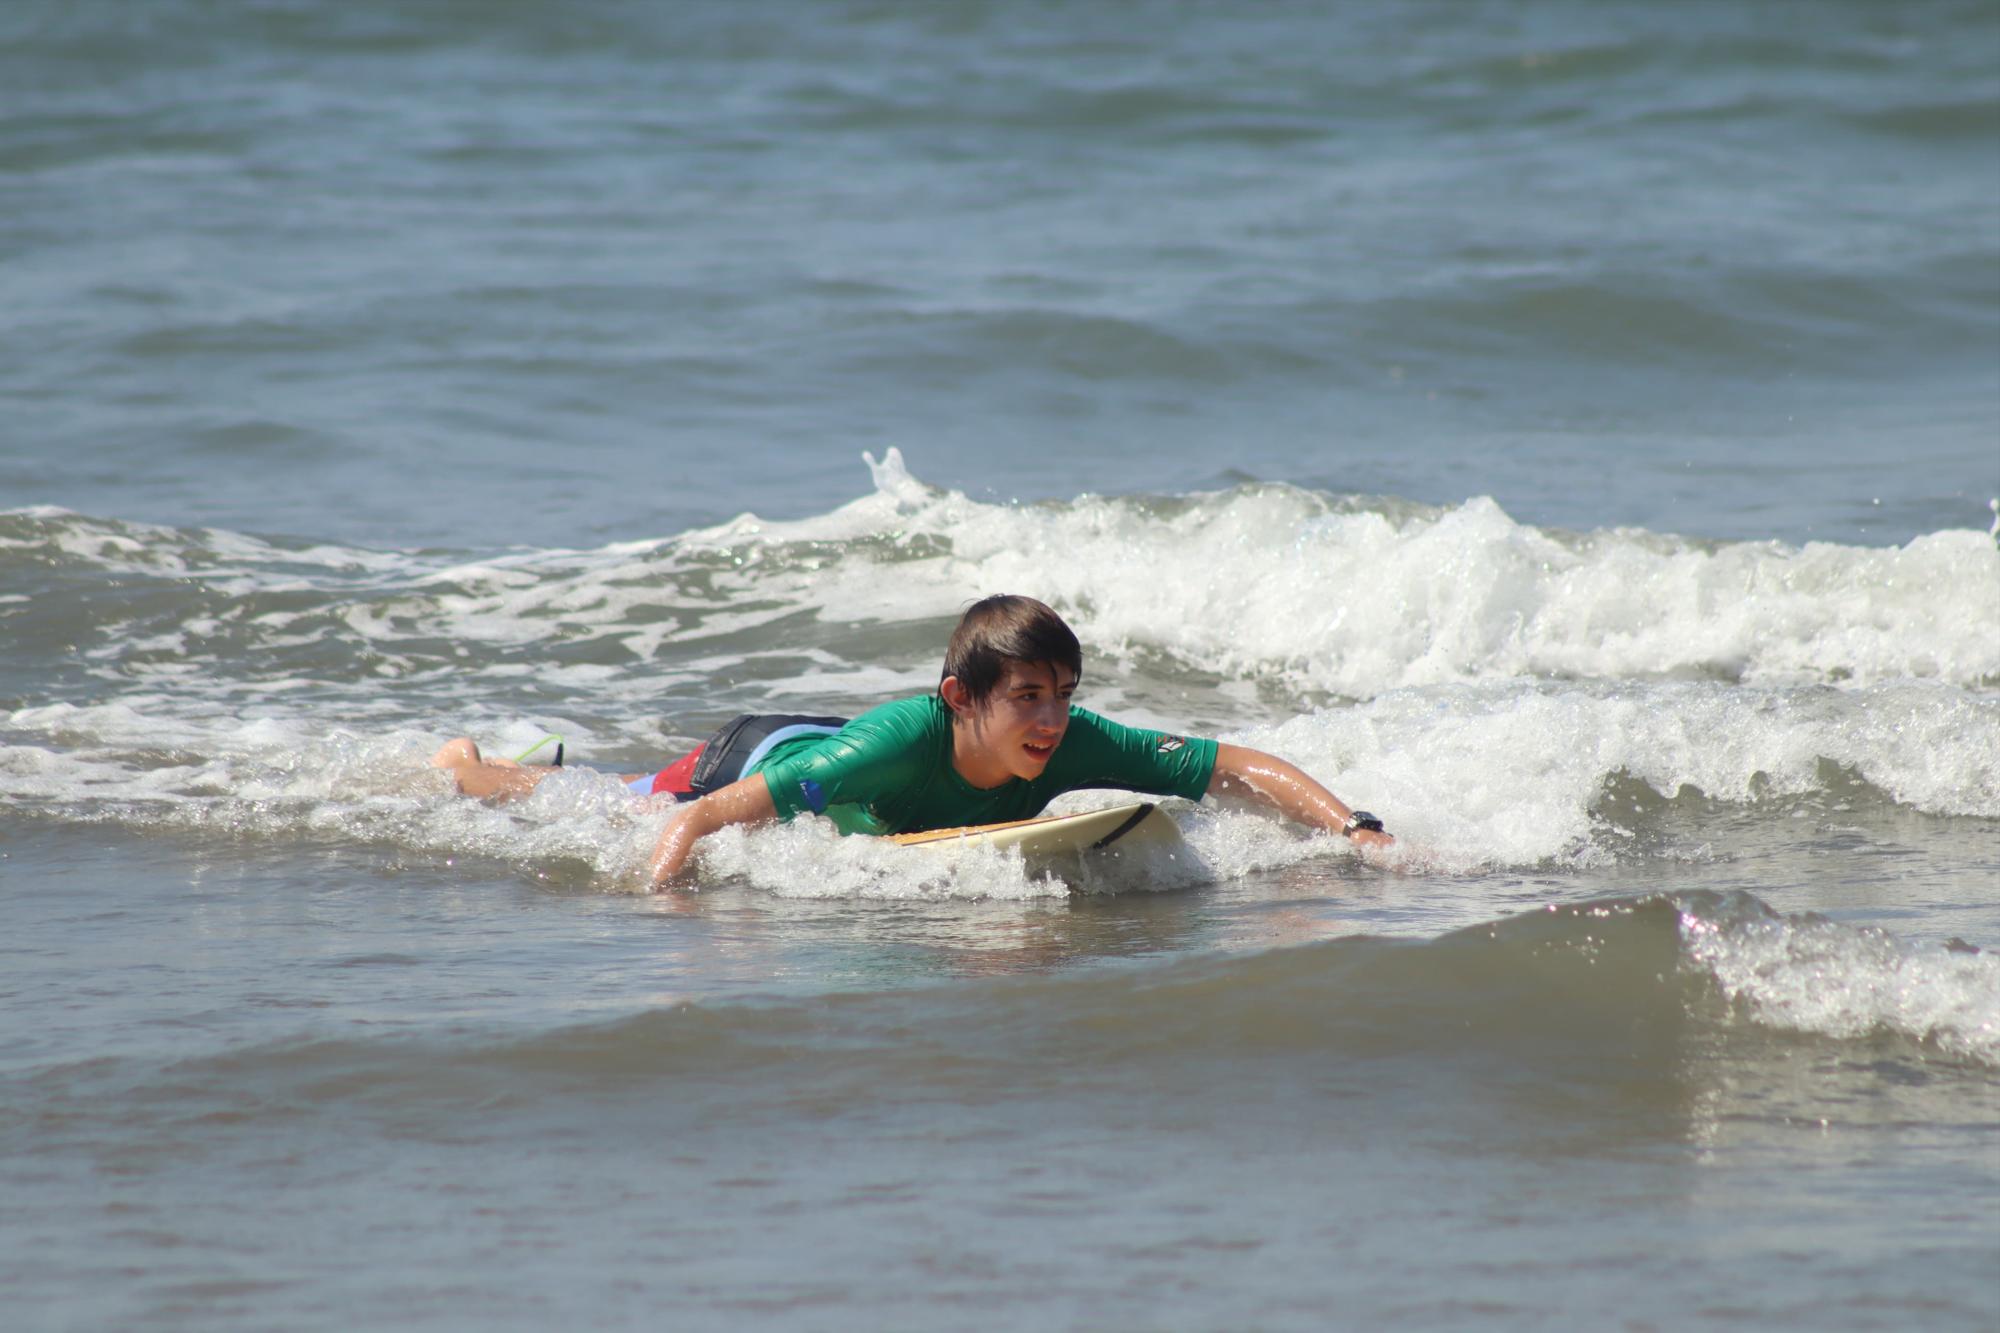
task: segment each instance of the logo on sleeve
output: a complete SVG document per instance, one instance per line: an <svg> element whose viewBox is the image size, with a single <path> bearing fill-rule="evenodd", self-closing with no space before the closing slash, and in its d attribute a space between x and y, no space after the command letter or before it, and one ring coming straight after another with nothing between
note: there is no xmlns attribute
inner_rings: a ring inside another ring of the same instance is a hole
<svg viewBox="0 0 2000 1333"><path fill-rule="evenodd" d="M827 802L823 789L817 782L806 778L798 783L804 805L817 814L824 814Z"/></svg>
<svg viewBox="0 0 2000 1333"><path fill-rule="evenodd" d="M1186 745L1185 739L1180 737L1167 735L1161 737L1157 747L1157 753L1164 754L1170 754L1180 750Z"/></svg>

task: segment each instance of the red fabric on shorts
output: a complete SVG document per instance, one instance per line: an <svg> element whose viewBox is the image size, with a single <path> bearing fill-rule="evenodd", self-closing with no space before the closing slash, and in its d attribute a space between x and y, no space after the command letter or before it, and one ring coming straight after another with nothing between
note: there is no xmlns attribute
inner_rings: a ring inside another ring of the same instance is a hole
<svg viewBox="0 0 2000 1333"><path fill-rule="evenodd" d="M680 795L688 794L691 789L691 779L694 768L706 746L705 742L693 751L656 774L650 791L655 795L665 792Z"/></svg>

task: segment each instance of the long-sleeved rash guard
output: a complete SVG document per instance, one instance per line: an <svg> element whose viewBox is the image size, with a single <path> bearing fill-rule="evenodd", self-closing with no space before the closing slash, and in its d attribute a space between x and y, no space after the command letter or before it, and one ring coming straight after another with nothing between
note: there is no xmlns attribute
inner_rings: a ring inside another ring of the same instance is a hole
<svg viewBox="0 0 2000 1333"><path fill-rule="evenodd" d="M829 816L843 833L888 834L1031 818L1062 792L1085 788L1109 788L1201 799L1216 763L1216 741L1128 727L1072 705L1067 730L1041 776L1031 781L1014 778L995 788L974 788L952 768L952 713L937 695L884 704L854 719L833 735L800 736L780 743L752 770L765 775L778 816L787 821L806 809Z"/></svg>

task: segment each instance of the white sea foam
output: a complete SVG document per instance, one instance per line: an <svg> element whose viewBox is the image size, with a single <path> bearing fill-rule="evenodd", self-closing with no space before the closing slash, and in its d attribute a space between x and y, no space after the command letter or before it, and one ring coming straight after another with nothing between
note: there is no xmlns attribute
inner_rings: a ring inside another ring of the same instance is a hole
<svg viewBox="0 0 2000 1333"><path fill-rule="evenodd" d="M518 807L494 808L451 795L447 780L425 762L441 738L417 732L389 731L373 736L313 731L293 719L158 718L147 711L114 704L82 708L58 705L8 715L9 730L43 729L51 744L0 744L0 801L13 807L135 827L224 828L234 834L289 838L305 831L326 831L423 850L531 861L566 858L584 862L610 883L637 863L654 835L638 827L653 815L608 774L570 773ZM523 748L539 736L521 726L502 736Z"/></svg>
<svg viewBox="0 0 2000 1333"><path fill-rule="evenodd" d="M780 897L800 899L863 899L913 901L966 900L1030 900L1066 897L1071 887L1060 878L1031 873L1018 854L981 849L950 857L917 853L877 839L841 837L827 820L803 819L781 827L752 830L729 829L707 840L700 853L702 876L707 879L739 878Z"/></svg>
<svg viewBox="0 0 2000 1333"><path fill-rule="evenodd" d="M1392 691L1366 706L1332 707L1226 737L1288 756L1348 800L1383 814L1421 865L1440 870L1612 864L1634 855L1630 835L1600 808L1608 783L1632 777L1670 798L1692 788L1713 801L1749 806L1864 780L1903 805L1940 814L2000 815L2000 699L1918 681L1853 690L1661 681L1589 685L1519 682ZM323 733L310 702L252 717L184 707L156 692L98 706L56 704L16 710L3 719L16 743L0 747L1 799L136 820L222 820L280 832L305 816L261 801L321 802L335 812L370 794L423 795L438 810L408 808L385 836L413 845L525 859L550 853L584 861L612 887L634 878L663 818L628 807L613 778L580 772L511 810L498 824L452 812L464 803L425 786L424 760L443 735L393 727L372 738L351 730ZM899 896L1023 896L1030 892L1019 873L994 879L975 867L943 884L908 875L891 850L789 830L760 832L715 854L712 871L789 892ZM1265 815L1203 808L1179 811L1193 858L1186 870L1217 880L1316 858L1353 855L1339 840L1306 838ZM573 717L549 714L495 723L484 738L493 754L517 754L551 731L564 733L575 756L609 745L608 737ZM1060 808L1104 802L1103 794L1077 793Z"/></svg>
<svg viewBox="0 0 2000 1333"><path fill-rule="evenodd" d="M1991 628L2000 597L2000 547L1976 530L1938 532L1893 549L1769 543L1702 544L1627 529L1575 536L1518 525L1487 498L1436 511L1406 505L1346 511L1321 496L1283 486L1255 487L1162 507L1085 497L1061 506L989 506L920 484L893 449L873 468L877 491L824 517L774 525L744 520L696 539L729 544L876 539L896 566L893 584L853 555L814 586L823 612L845 620L948 613L968 597L999 588L1035 592L1062 607L1096 650L1151 649L1223 675L1270 675L1359 698L1406 686L1513 676L1618 677L1689 673L1735 680L1865 682L1914 676L1970 686L2000 682L2000 638Z"/></svg>
<svg viewBox="0 0 2000 1333"><path fill-rule="evenodd" d="M1817 791L1850 772L1905 805L1939 814L2000 817L2000 698L1914 681L1856 691L1814 687L1732 687L1706 682L1665 681L1591 686L1514 682L1395 691L1364 706L1326 709L1229 737L1292 758L1348 800L1392 818L1397 831L1442 866L1599 864L1621 858L1621 839L1596 810L1607 781L1629 775L1670 798L1690 788L1715 801L1742 804Z"/></svg>
<svg viewBox="0 0 2000 1333"><path fill-rule="evenodd" d="M970 598L1002 587L1035 592L1063 608L1096 654L1155 653L1228 678L1271 679L1360 698L1410 686L1526 676L1605 679L1683 675L1742 681L1858 684L1912 677L1977 688L2000 682L2000 639L1990 629L2000 597L2000 548L1977 530L1937 532L1898 548L1696 542L1631 530L1566 535L1517 524L1487 498L1440 510L1393 502L1367 507L1277 485L1165 503L1093 497L1027 507L980 503L918 482L894 450L872 466L876 490L825 515L783 523L746 516L640 552L547 553L442 570L424 581L454 589L395 596L354 612L358 632L392 640L399 620L430 633L499 644L528 643L553 631L627 634L635 651L754 632L802 612L849 624L890 624L949 617ZM668 631L630 628L633 612L685 611ZM672 586L691 563L703 572L699 596Z"/></svg>
<svg viewBox="0 0 2000 1333"><path fill-rule="evenodd" d="M1734 898L1720 902L1698 901L1682 905L1681 931L1689 962L1707 975L1741 1016L1762 1025L1841 1038L1858 1038L1885 1031L1929 1043L1950 1055L2000 1066L2000 954L1914 947L1881 930L1853 927L1811 916L1781 916L1748 899Z"/></svg>
<svg viewBox="0 0 2000 1333"><path fill-rule="evenodd" d="M440 641L496 649L613 641L637 664L669 659L674 667L709 643L741 644L804 616L853 626L899 625L950 618L969 598L1001 588L1039 593L1071 617L1094 657L1167 660L1206 674L1363 698L1417 686L1531 677L1606 680L1681 676L1753 683L1863 684L1921 678L1978 690L2000 684L2000 546L1978 530L1935 532L1898 548L1697 542L1627 529L1572 535L1519 525L1486 498L1443 509L1341 500L1276 484L1161 502L1092 497L1035 506L988 504L922 484L894 450L872 466L874 491L823 515L785 523L743 518L675 538L582 551L525 551L469 561L333 548L292 551L231 533L185 532L51 514L41 542L103 572L179 576L223 595L309 591L330 598L323 610L208 616L265 647L345 639L379 654L378 674L403 675ZM103 625L98 649L128 658L200 623ZM649 681L645 673L605 683L613 698ZM823 662L838 673L885 663Z"/></svg>

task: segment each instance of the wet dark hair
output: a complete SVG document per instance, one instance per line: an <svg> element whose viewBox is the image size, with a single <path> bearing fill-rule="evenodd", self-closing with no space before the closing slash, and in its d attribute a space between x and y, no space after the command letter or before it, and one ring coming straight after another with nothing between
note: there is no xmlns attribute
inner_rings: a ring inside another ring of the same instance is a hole
<svg viewBox="0 0 2000 1333"><path fill-rule="evenodd" d="M1082 658L1080 646L1072 630L1052 608L1033 598L1016 595L992 595L975 603L965 611L953 633L947 649L942 676L957 678L975 707L992 695L1009 663L1044 663L1068 667L1075 676L1081 676Z"/></svg>

